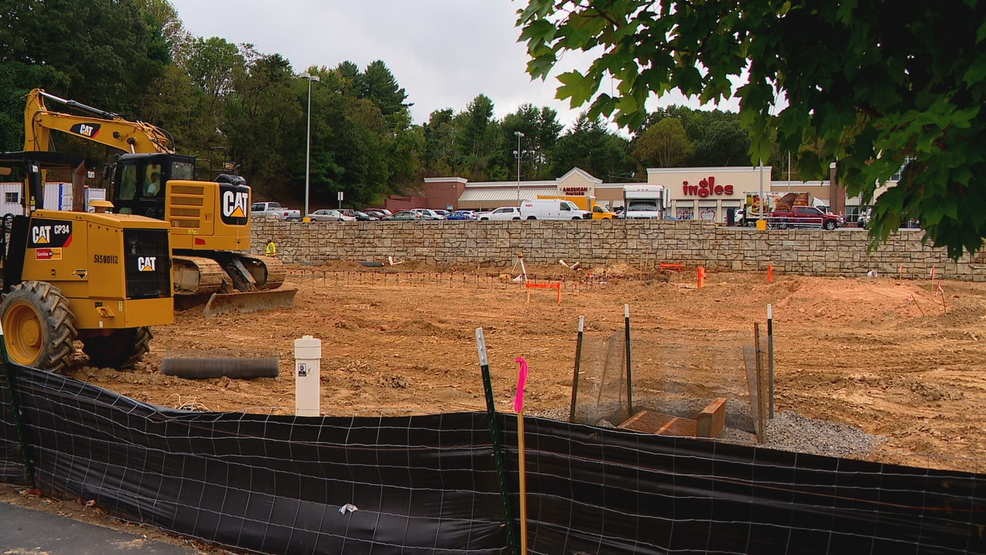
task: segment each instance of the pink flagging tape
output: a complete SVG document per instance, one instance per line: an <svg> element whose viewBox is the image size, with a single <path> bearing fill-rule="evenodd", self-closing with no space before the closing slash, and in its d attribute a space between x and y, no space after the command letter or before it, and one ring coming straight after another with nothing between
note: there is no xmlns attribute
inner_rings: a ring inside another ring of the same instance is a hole
<svg viewBox="0 0 986 555"><path fill-rule="evenodd" d="M528 362L522 357L518 357L515 361L520 365L519 370L517 391L514 404L515 408L515 412L520 413L523 411L524 392L525 390L528 373Z"/></svg>

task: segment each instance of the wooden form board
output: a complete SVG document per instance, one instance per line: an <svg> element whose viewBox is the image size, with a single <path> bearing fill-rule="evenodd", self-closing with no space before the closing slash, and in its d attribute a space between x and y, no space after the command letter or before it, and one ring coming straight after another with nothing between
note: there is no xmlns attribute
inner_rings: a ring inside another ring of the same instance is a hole
<svg viewBox="0 0 986 555"><path fill-rule="evenodd" d="M639 412L619 425L618 428L662 435L690 437L717 437L724 427L726 398L718 398L703 410L696 419L691 419L645 410Z"/></svg>

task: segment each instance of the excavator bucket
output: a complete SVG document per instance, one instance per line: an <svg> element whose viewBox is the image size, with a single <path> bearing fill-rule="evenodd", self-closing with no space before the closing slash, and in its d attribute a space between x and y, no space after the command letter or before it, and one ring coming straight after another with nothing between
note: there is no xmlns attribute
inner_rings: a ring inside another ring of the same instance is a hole
<svg viewBox="0 0 986 555"><path fill-rule="evenodd" d="M203 310L203 316L208 317L235 312L246 313L281 307L291 307L295 296L298 290L293 288L279 288L281 289L259 290L250 292L216 293L210 297Z"/></svg>

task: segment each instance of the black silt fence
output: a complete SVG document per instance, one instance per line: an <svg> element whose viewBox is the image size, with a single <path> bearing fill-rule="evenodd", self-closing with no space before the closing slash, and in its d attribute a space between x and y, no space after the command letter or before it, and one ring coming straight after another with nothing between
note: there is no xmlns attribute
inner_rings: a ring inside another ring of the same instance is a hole
<svg viewBox="0 0 986 555"><path fill-rule="evenodd" d="M35 458L38 483L46 491L92 499L110 514L202 539L265 553L509 553L486 414L470 413L388 418L320 418L175 411L140 403L79 381L31 369L15 368L28 442ZM528 417L526 421L530 553L578 553L986 553L986 501L982 475L938 471L789 453L692 439L663 437ZM6 386L0 392L0 479L22 480L24 472ZM516 418L499 414L505 446L516 446ZM517 504L516 448L507 452L512 503Z"/></svg>

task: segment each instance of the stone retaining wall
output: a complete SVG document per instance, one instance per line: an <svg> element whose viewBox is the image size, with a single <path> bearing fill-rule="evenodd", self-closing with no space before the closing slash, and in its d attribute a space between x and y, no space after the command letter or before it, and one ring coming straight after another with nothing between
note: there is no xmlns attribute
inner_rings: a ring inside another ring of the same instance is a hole
<svg viewBox="0 0 986 555"><path fill-rule="evenodd" d="M825 276L861 276L870 271L909 278L927 278L934 267L936 277L986 282L986 253L952 262L944 249L936 249L922 244L922 230L901 230L873 253L868 253L869 236L863 229L821 230L764 230L724 227L697 221L686 222L638 220L464 222L460 221L392 222L285 222L266 220L253 222L252 250L262 254L266 239L275 239L280 256L287 264L319 264L329 261L384 261L388 258L442 265L466 265L483 264L500 267L513 262L520 251L531 264L556 264L559 260L586 265L604 265L619 262L651 268L662 262L680 263L688 267L704 266L707 270L764 271L771 264L779 272Z"/></svg>

